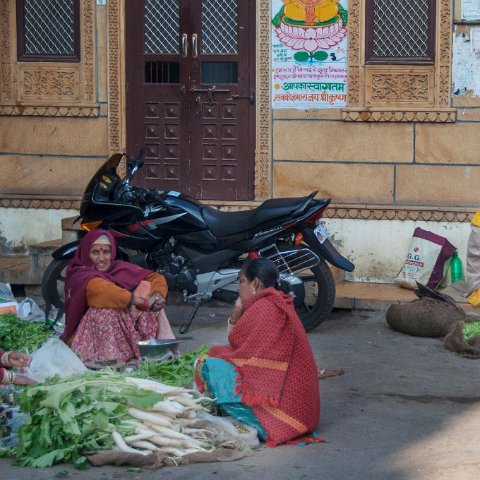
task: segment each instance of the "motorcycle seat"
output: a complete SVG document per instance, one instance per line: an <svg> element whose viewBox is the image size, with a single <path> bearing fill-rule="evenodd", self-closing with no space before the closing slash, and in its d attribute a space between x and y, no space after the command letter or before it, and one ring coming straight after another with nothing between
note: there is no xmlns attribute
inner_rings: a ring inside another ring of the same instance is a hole
<svg viewBox="0 0 480 480"><path fill-rule="evenodd" d="M210 206L204 206L201 211L205 222L213 234L217 237L222 237L250 230L259 225L274 219L290 215L297 211L302 211L309 204L313 197L311 195L307 197L295 198L286 198L270 199L265 201L259 206L250 210L234 212L224 212Z"/></svg>

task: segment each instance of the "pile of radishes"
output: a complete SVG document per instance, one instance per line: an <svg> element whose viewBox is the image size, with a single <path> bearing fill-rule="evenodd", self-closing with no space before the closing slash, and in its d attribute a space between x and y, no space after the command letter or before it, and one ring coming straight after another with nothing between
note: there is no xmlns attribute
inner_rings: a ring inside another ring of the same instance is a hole
<svg viewBox="0 0 480 480"><path fill-rule="evenodd" d="M155 381L130 377L126 377L126 381L142 389L154 391L163 395L165 399L158 402L146 411L130 407L127 412L131 418L124 421L124 423L134 428L134 434L123 437L117 430L112 433L113 439L120 450L127 452L145 455L155 452L164 453L171 456L180 457L189 453L211 451L214 447L213 439L214 433L205 428L196 428L196 416L198 412L210 411L204 405L215 401L209 397L197 395L193 395L194 391L179 387L174 387Z"/></svg>

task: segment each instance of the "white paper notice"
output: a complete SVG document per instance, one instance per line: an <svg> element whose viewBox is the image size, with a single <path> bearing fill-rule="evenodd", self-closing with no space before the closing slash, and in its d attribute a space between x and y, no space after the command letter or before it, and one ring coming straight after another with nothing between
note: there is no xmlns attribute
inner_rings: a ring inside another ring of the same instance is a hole
<svg viewBox="0 0 480 480"><path fill-rule="evenodd" d="M470 28L470 42L471 50L472 50L476 53L480 52L480 27Z"/></svg>
<svg viewBox="0 0 480 480"><path fill-rule="evenodd" d="M462 19L469 20L475 20L480 19L480 0L462 0L461 5L462 3Z"/></svg>
<svg viewBox="0 0 480 480"><path fill-rule="evenodd" d="M454 34L452 54L452 69L453 91L453 95L463 95L470 91L475 96L480 96L480 60L472 49L472 35L469 42L465 42L463 36Z"/></svg>

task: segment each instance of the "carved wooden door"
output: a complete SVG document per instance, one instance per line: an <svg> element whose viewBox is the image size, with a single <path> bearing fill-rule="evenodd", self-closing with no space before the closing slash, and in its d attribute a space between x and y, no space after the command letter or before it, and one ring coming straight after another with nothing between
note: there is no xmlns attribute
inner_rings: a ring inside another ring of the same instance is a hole
<svg viewBox="0 0 480 480"><path fill-rule="evenodd" d="M181 191L201 199L248 200L254 197L255 87L255 0L126 0L126 110L127 150L131 155L145 146L145 165L137 174L137 184L145 187Z"/></svg>

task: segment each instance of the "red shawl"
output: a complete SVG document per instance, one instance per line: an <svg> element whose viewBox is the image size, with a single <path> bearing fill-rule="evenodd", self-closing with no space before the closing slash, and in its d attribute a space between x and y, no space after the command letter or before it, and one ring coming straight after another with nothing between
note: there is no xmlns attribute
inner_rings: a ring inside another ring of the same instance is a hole
<svg viewBox="0 0 480 480"><path fill-rule="evenodd" d="M82 239L74 256L67 267L65 285L65 313L66 319L65 330L60 338L64 341L68 340L75 332L81 320L88 308L86 296L86 287L89 280L96 277L104 279L113 283L120 287L133 291L143 279L152 272L130 263L116 259L116 244L113 236L108 230L98 229L90 232ZM109 271L101 272L95 269L90 258L90 248L101 235L107 235L111 243L112 261Z"/></svg>
<svg viewBox="0 0 480 480"><path fill-rule="evenodd" d="M207 355L228 361L236 366L239 374L236 393L241 393L242 402L251 407L268 434L267 443L272 446L280 444L313 430L317 427L320 416L320 398L317 366L305 331L294 309L292 297L272 288L268 288L257 293L244 304L244 312L229 335L230 346L213 347Z"/></svg>

